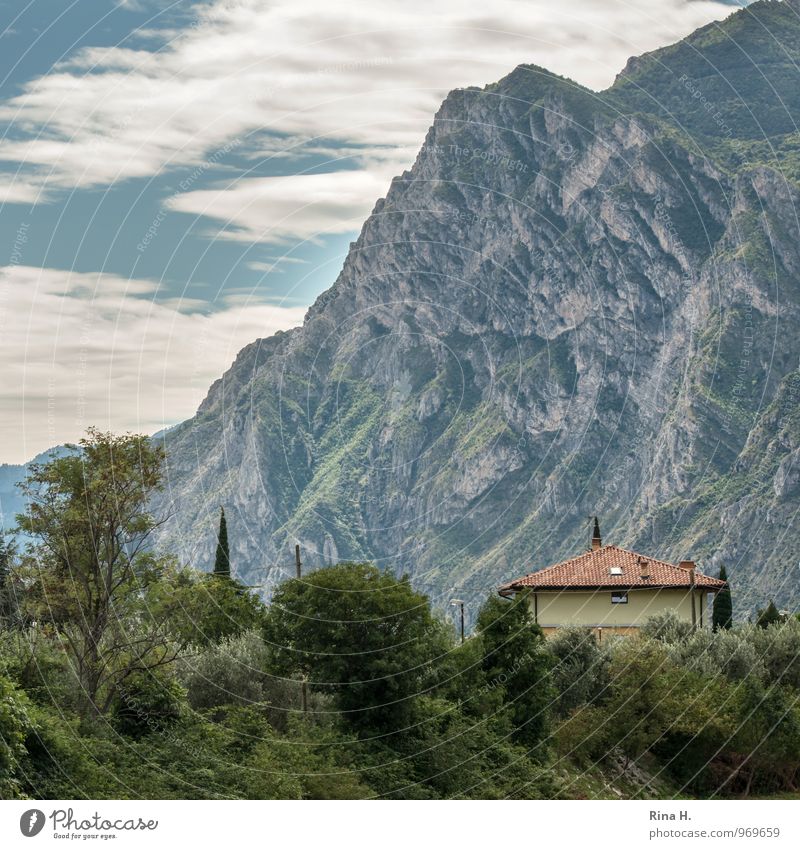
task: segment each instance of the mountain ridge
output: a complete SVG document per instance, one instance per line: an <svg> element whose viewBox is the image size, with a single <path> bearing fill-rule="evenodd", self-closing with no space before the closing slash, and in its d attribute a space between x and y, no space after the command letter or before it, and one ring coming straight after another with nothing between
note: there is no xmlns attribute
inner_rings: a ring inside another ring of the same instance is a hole
<svg viewBox="0 0 800 849"><path fill-rule="evenodd" d="M796 185L790 153L780 153L789 173L775 169L769 148L796 114L778 122L773 101L760 104L777 134L761 143L743 123L736 133L708 136L704 117L695 128L672 118L675 97L697 102L691 89L667 87L668 108L644 114L638 93L659 79L629 62L629 74L600 94L533 66L524 64L485 88L456 89L444 99L412 168L395 179L360 231L334 284L310 306L303 327L246 346L191 419L166 435L169 484L163 500L176 514L159 542L200 567L211 557L216 508L224 501L231 525L232 557L246 581L270 586L291 572L290 551L297 539L311 568L344 559L368 559L409 576L442 607L454 593L475 603L503 581L579 551L585 537L585 515L600 513L606 538L667 559L695 555L711 573L725 561L745 612L771 594L782 604L797 600L797 586L779 568L797 535L770 546L770 526L789 527L797 505L792 460L799 443L795 423L778 396L792 395L797 364L789 339L798 319ZM794 8L762 1L660 52L658 60L718 53L731 32L768 58L778 53L758 34L783 14L786 27L796 27ZM764 62L781 86L786 65ZM751 456L757 443L768 453L754 470Z"/></svg>

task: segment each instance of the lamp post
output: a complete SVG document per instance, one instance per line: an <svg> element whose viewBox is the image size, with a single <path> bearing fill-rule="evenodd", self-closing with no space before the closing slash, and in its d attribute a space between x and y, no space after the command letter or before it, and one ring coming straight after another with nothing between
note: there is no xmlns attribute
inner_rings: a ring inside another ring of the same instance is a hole
<svg viewBox="0 0 800 849"><path fill-rule="evenodd" d="M450 602L451 606L460 606L460 621L461 643L463 644L465 640L465 629L464 608L465 604L464 600L458 599L451 599Z"/></svg>

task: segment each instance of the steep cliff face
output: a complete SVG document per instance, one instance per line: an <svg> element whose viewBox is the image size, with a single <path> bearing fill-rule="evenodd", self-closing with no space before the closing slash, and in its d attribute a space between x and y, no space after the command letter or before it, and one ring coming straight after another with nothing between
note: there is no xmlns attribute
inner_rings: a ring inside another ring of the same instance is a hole
<svg viewBox="0 0 800 849"><path fill-rule="evenodd" d="M793 516L800 502L797 335L800 299L796 169L797 86L781 101L794 57L782 45L800 43L797 13L787 4L760 3L674 47L631 62L612 88L599 94L533 66L521 66L495 85L452 92L439 110L412 169L396 178L354 242L337 281L310 309L302 328L252 343L211 390L194 418L167 434L171 519L160 541L202 569L210 565L218 504L229 514L233 560L247 583L270 585L288 574L295 539L311 568L342 559L371 559L412 579L441 605L454 595L478 602L499 582L585 547L588 515L600 514L605 538L668 558L694 557L711 572L725 561L744 610L772 596L783 605L800 597ZM770 101L759 83L750 124L739 118L750 91L736 89L742 42L772 91ZM726 56L732 96L715 70ZM719 120L736 123L736 133L720 129ZM780 27L778 41L761 36Z"/></svg>

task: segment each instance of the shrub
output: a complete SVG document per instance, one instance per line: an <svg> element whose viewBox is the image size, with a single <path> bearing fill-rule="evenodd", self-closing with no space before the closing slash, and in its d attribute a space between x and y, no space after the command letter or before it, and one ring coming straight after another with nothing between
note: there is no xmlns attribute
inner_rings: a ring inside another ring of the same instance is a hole
<svg viewBox="0 0 800 849"><path fill-rule="evenodd" d="M29 701L24 693L18 690L7 676L0 674L0 798L21 798L18 777L20 762L26 753L24 742L31 725Z"/></svg>
<svg viewBox="0 0 800 849"><path fill-rule="evenodd" d="M181 705L185 699L185 691L170 672L162 670L155 671L151 670L132 673L118 689L113 704L113 726L121 733L138 738L152 732L159 732L178 719L181 713Z"/></svg>
<svg viewBox="0 0 800 849"><path fill-rule="evenodd" d="M287 727L287 717L301 708L300 682L272 675L268 671L270 653L259 632L251 630L208 646L193 654L186 654L179 660L178 677L188 692L188 701L192 708L199 710L217 709L229 705L257 707L265 711L273 727L283 730ZM312 693L309 703L310 712L322 708L322 697Z"/></svg>
<svg viewBox="0 0 800 849"><path fill-rule="evenodd" d="M648 618L640 629L641 635L669 644L674 644L686 640L693 632L691 624L680 619L674 611L669 610Z"/></svg>
<svg viewBox="0 0 800 849"><path fill-rule="evenodd" d="M562 716L566 716L578 706L593 702L600 698L608 684L608 668L610 661L610 654L607 644L600 646L591 628L578 626L560 628L555 636L547 642L546 647L555 660L551 674L551 680L556 694L555 703L556 712Z"/></svg>

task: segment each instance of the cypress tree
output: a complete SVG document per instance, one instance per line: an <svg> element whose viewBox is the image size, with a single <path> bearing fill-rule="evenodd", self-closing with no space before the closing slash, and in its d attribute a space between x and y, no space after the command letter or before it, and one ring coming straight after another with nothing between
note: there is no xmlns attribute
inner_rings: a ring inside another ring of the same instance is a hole
<svg viewBox="0 0 800 849"><path fill-rule="evenodd" d="M724 565L720 568L719 579L725 581L726 585L721 591L717 593L714 599L712 611L712 617L713 631L732 628L732 603L730 587L727 583L727 573Z"/></svg>
<svg viewBox="0 0 800 849"><path fill-rule="evenodd" d="M758 611L756 623L757 626L765 629L769 626L783 621L779 611L771 599L766 609Z"/></svg>
<svg viewBox="0 0 800 849"><path fill-rule="evenodd" d="M219 529L214 568L214 574L220 577L230 578L231 572L227 526L224 510L224 508L221 508Z"/></svg>

